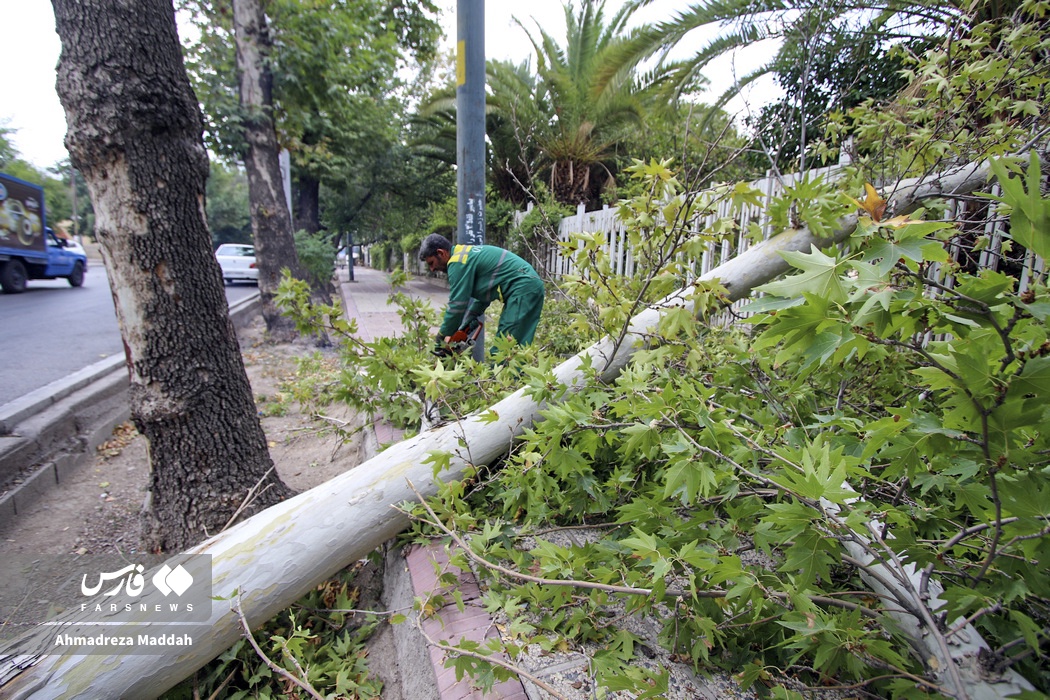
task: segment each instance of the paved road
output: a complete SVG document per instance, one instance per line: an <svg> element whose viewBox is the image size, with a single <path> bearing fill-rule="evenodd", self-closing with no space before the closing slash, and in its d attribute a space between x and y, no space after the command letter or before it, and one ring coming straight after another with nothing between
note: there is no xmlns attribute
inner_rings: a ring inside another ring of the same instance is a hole
<svg viewBox="0 0 1050 700"><path fill-rule="evenodd" d="M101 262L91 261L84 285L78 289L71 288L66 280L31 280L24 293L17 295L0 294L0 405L115 354L123 354L122 345L106 274ZM239 284L225 288L230 304L258 291L254 284Z"/></svg>

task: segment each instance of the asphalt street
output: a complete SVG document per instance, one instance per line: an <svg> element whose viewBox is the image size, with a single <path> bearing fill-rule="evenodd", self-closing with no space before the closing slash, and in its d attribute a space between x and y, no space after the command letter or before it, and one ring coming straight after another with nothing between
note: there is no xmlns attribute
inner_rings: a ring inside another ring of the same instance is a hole
<svg viewBox="0 0 1050 700"><path fill-rule="evenodd" d="M23 395L115 354L124 352L105 270L100 261L92 260L82 288L72 289L66 280L31 280L25 292L16 295L0 294L0 406ZM258 291L254 284L246 283L226 287L227 300L231 304Z"/></svg>

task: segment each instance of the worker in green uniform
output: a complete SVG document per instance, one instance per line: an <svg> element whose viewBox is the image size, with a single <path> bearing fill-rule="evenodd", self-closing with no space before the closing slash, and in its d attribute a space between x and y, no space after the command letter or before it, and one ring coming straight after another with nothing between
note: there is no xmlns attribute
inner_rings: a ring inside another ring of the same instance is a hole
<svg viewBox="0 0 1050 700"><path fill-rule="evenodd" d="M498 336L509 336L522 345L531 344L540 318L544 300L544 284L530 264L510 251L490 245L453 245L444 237L438 234L430 234L423 241L419 255L432 271L447 272L450 288L450 298L438 335L447 343L456 330L472 328L492 301L499 298L504 305L496 332Z"/></svg>

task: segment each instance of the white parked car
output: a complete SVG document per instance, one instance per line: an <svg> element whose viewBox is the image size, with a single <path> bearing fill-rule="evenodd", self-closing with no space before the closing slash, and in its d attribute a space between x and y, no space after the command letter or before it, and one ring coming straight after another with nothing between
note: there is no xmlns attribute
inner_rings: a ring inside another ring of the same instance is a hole
<svg viewBox="0 0 1050 700"><path fill-rule="evenodd" d="M244 280L258 282L258 269L253 246L244 244L222 244L216 251L216 257L221 267L224 283L229 284L236 280Z"/></svg>

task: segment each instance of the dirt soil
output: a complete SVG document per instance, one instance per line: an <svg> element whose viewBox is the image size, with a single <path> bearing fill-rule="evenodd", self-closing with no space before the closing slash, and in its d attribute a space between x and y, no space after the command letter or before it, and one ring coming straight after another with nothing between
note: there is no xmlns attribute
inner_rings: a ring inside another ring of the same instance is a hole
<svg viewBox="0 0 1050 700"><path fill-rule="evenodd" d="M99 448L93 464L84 465L0 533L0 641L6 640L79 602L81 577L92 572L113 571L131 563L140 563L149 568L166 558L139 550L139 513L145 498L149 471L145 441L129 423L118 427L110 440ZM295 357L314 352L315 348L305 341L278 345L263 343L265 328L261 319L239 333L243 357L275 465L284 482L296 490L306 490L358 465L375 453L374 440L365 430L347 443L326 427L336 422L354 426L356 418L347 407L334 407L323 420L303 413L298 404L282 397L282 385L295 374Z"/></svg>

